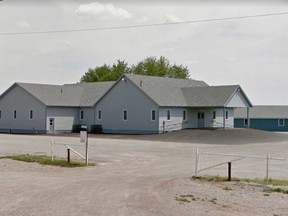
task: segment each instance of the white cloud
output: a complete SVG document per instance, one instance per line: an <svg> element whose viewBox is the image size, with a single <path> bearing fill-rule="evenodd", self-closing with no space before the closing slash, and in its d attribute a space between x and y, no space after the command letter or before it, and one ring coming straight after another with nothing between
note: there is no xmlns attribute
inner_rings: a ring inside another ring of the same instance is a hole
<svg viewBox="0 0 288 216"><path fill-rule="evenodd" d="M112 4L102 4L98 2L93 2L91 3L78 6L80 7L76 10L76 14L81 15L96 16L102 19L114 19L116 18L121 20L128 19L132 18L132 14L130 13L126 10L122 8L117 8Z"/></svg>
<svg viewBox="0 0 288 216"><path fill-rule="evenodd" d="M183 20L181 18L177 17L174 15L170 14L166 14L165 18L166 22L183 22Z"/></svg>
<svg viewBox="0 0 288 216"><path fill-rule="evenodd" d="M22 21L17 23L19 27L23 28L27 28L31 26L26 22Z"/></svg>

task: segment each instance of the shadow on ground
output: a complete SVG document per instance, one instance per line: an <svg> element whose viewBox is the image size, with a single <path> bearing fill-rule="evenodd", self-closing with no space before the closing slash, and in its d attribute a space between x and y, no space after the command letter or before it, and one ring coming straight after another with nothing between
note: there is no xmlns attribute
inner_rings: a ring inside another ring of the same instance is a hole
<svg viewBox="0 0 288 216"><path fill-rule="evenodd" d="M148 135L121 135L105 134L89 135L96 138L128 139L133 140L144 140L174 142L194 143L217 144L243 144L260 143L279 142L283 142L288 141L288 135L279 133L250 129L217 129L209 130L189 129L177 131L160 134Z"/></svg>

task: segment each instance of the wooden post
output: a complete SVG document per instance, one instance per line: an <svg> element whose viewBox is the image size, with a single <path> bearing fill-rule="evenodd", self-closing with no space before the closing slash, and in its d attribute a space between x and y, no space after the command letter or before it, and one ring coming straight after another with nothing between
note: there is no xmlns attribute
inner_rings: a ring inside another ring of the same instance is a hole
<svg viewBox="0 0 288 216"><path fill-rule="evenodd" d="M69 164L70 162L70 149L68 147L67 152L67 158Z"/></svg>
<svg viewBox="0 0 288 216"><path fill-rule="evenodd" d="M231 181L231 164L233 163L229 162L228 163L228 181Z"/></svg>

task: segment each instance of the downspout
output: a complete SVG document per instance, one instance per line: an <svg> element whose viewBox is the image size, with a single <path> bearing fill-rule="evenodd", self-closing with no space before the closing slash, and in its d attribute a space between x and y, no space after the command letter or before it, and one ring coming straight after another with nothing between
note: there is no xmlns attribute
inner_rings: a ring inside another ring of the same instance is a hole
<svg viewBox="0 0 288 216"><path fill-rule="evenodd" d="M160 133L160 114L159 116L160 112L160 108L158 105L157 112L157 129L159 135Z"/></svg>
<svg viewBox="0 0 288 216"><path fill-rule="evenodd" d="M226 127L226 116L225 113L226 115L225 111L226 111L224 106L223 109L223 129L227 128Z"/></svg>
<svg viewBox="0 0 288 216"><path fill-rule="evenodd" d="M94 125L96 125L96 106L94 106ZM92 130L92 128L90 129ZM92 133L92 131L90 132Z"/></svg>
<svg viewBox="0 0 288 216"><path fill-rule="evenodd" d="M48 132L47 124L47 120L48 116L47 115L47 106L45 106L45 134L49 133Z"/></svg>

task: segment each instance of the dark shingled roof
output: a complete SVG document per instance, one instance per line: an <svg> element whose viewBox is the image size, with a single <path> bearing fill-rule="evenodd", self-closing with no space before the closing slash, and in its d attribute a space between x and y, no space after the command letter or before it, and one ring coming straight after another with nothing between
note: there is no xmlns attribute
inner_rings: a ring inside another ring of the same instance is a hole
<svg viewBox="0 0 288 216"><path fill-rule="evenodd" d="M24 89L43 103L48 106L59 106L76 107L83 106L81 107L89 106L93 106L112 85L114 82L101 82L97 83L86 83L59 85L34 84L22 83L16 83Z"/></svg>
<svg viewBox="0 0 288 216"><path fill-rule="evenodd" d="M178 79L162 77L145 76L129 74L130 75L124 75L142 90L147 95L155 102L160 106L174 106L176 107L187 106L186 100L184 94L183 96L182 88L189 87L206 87L209 85L202 81L186 79Z"/></svg>
<svg viewBox="0 0 288 216"><path fill-rule="evenodd" d="M176 79L172 78L148 76L129 74L124 74L118 82L125 78L139 88L159 106L174 107L224 107L240 86L236 85L232 86L210 86L206 83L202 81L187 79ZM47 106L85 107L89 107L93 106L105 96L105 95L117 82L96 82L94 83L83 83L59 85L33 84L25 83L18 83L14 84L17 85L24 89L40 101Z"/></svg>
<svg viewBox="0 0 288 216"><path fill-rule="evenodd" d="M196 87L182 88L183 94L186 100L187 106L192 107L221 107L225 106L231 97L240 86L239 85L236 85L232 86L216 86L200 87Z"/></svg>

